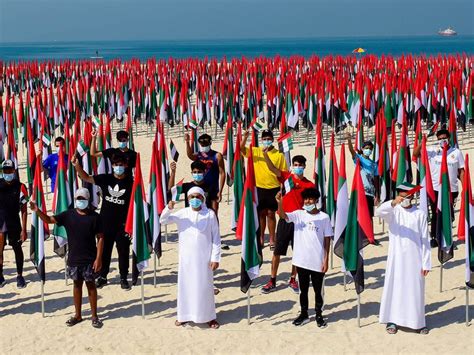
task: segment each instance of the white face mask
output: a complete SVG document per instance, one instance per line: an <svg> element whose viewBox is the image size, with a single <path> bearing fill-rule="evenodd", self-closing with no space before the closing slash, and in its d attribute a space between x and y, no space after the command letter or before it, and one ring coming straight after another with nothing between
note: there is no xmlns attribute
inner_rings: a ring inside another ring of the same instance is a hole
<svg viewBox="0 0 474 355"><path fill-rule="evenodd" d="M413 197L411 196L406 196L408 197L404 198L400 204L402 207L407 208L411 206L412 205Z"/></svg>
<svg viewBox="0 0 474 355"><path fill-rule="evenodd" d="M209 146L199 146L199 148L200 152L207 153L209 152L211 147Z"/></svg>

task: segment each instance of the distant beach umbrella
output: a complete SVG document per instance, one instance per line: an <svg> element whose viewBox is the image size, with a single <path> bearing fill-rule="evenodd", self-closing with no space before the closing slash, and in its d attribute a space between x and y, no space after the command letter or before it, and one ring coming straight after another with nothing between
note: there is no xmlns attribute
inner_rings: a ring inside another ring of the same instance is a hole
<svg viewBox="0 0 474 355"><path fill-rule="evenodd" d="M363 48L359 47L355 49L351 52L354 53L358 53L356 54L364 53L367 51Z"/></svg>

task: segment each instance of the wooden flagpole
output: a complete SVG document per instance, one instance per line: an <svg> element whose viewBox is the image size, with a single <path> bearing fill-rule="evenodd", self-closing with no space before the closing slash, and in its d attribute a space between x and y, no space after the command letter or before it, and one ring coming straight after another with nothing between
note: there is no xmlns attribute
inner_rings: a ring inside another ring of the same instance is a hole
<svg viewBox="0 0 474 355"><path fill-rule="evenodd" d="M145 310L144 293L144 282L143 269L141 272L141 292L142 314L142 319L145 319Z"/></svg>

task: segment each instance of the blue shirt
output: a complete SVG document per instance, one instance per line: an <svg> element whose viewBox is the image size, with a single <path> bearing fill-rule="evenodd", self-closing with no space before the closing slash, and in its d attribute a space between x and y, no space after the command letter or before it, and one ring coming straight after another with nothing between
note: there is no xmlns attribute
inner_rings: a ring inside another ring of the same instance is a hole
<svg viewBox="0 0 474 355"><path fill-rule="evenodd" d="M370 196L375 197L375 187L374 182L375 176L378 176L378 166L376 162L370 159L365 158L363 155L357 154L353 162L356 163L356 160L359 159L361 168L361 176L364 187L365 193Z"/></svg>
<svg viewBox="0 0 474 355"><path fill-rule="evenodd" d="M54 191L55 187L57 168L59 158L57 153L53 153L48 156L43 162L43 166L48 172L48 174L51 180L51 191ZM64 157L64 161L65 165L67 165L68 159L68 157L65 153Z"/></svg>

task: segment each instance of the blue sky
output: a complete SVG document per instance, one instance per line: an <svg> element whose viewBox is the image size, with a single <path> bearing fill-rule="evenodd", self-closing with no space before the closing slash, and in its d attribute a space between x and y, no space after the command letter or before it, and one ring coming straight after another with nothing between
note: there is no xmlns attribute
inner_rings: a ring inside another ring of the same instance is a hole
<svg viewBox="0 0 474 355"><path fill-rule="evenodd" d="M452 25L461 35L474 35L474 0L400 0L396 1L380 0L241 0L172 0L168 1L150 0L0 0L0 42L24 42L102 40L156 40L266 38L303 37L380 36L425 35L435 34L438 29Z"/></svg>

